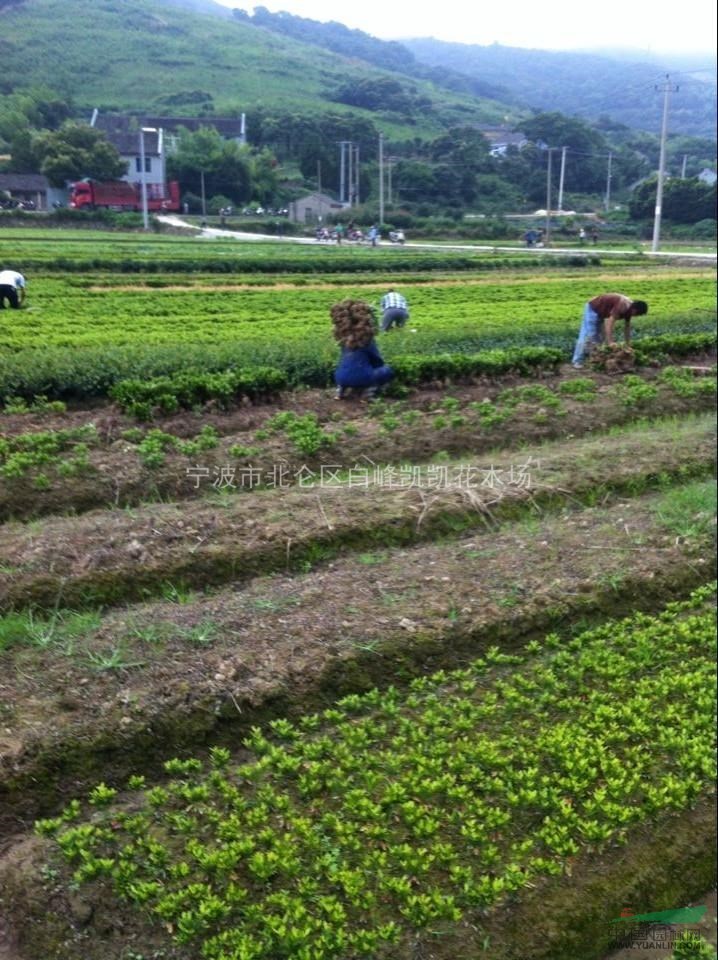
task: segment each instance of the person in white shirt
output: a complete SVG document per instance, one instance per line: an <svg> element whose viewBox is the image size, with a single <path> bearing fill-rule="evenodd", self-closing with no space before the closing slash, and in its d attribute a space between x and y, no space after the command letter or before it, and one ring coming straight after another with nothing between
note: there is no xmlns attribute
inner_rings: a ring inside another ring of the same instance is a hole
<svg viewBox="0 0 718 960"><path fill-rule="evenodd" d="M0 273L0 309L5 309L5 300L7 300L11 308L19 309L25 298L26 282L23 275L13 270L2 270Z"/></svg>
<svg viewBox="0 0 718 960"><path fill-rule="evenodd" d="M409 313L408 304L406 298L392 289L391 289L381 298L380 305L382 316L381 328L382 332L389 330L393 325L401 328L409 317Z"/></svg>

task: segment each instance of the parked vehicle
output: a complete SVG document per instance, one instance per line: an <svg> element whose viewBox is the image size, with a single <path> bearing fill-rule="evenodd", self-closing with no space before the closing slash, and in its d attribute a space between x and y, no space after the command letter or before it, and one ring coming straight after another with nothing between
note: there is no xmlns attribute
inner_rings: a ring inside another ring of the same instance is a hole
<svg viewBox="0 0 718 960"><path fill-rule="evenodd" d="M389 238L392 243L405 244L405 237L404 232L400 230L394 231L389 231Z"/></svg>
<svg viewBox="0 0 718 960"><path fill-rule="evenodd" d="M140 184L123 181L110 181L102 182L87 179L73 183L69 206L74 209L83 209L90 210L100 208L138 211L142 210L142 192ZM148 185L147 194L147 210L152 211L180 211L180 194L178 181L171 181L164 187L162 195L158 196L156 185Z"/></svg>

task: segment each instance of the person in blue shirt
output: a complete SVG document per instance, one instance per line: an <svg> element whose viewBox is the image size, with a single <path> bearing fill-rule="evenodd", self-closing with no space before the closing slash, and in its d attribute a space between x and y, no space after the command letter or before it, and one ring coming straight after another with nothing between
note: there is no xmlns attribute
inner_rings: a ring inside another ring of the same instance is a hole
<svg viewBox="0 0 718 960"><path fill-rule="evenodd" d="M335 399L344 399L348 388L363 390L362 399L370 399L376 396L380 388L394 377L394 371L382 358L375 341L376 325L372 308L363 301L345 300L333 305L330 310L333 326L333 334L341 349L340 361L335 371L336 392Z"/></svg>

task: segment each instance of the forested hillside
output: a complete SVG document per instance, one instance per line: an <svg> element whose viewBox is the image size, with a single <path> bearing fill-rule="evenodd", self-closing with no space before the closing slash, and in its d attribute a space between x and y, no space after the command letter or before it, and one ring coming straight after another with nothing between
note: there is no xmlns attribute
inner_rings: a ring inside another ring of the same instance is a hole
<svg viewBox="0 0 718 960"><path fill-rule="evenodd" d="M323 23L284 12L274 13L259 5L251 15L235 8L234 17L319 47L359 59L405 75L430 80L448 89L492 98L523 110L557 111L594 121L605 117L635 129L656 130L661 126L662 98L656 88L670 68L653 58L644 63L635 51L633 61L622 54L534 50L494 45L484 46L442 42L431 38L384 41L336 22ZM676 78L680 86L671 108L671 130L682 135L714 137L716 104L715 62L683 65ZM175 3L189 0L164 0Z"/></svg>
<svg viewBox="0 0 718 960"><path fill-rule="evenodd" d="M652 63L618 61L592 54L521 49L497 45L483 46L449 43L428 38L403 41L404 45L421 61L434 67L462 73L498 89L505 88L516 101L539 111L555 110L592 121L607 116L634 129L660 130L663 101L659 88L668 70ZM711 138L715 136L716 97L715 64L705 63L706 70L674 73L672 80L680 87L671 101L670 130L675 133Z"/></svg>
<svg viewBox="0 0 718 960"><path fill-rule="evenodd" d="M168 110L180 114L248 112L259 107L314 113L322 111L348 112L344 90L386 80L386 73L366 63L301 43L239 20L188 10L183 4L138 0L22 0L3 9L2 21L0 93L8 94L22 88L45 84L78 107L159 112ZM426 135L467 118L489 121L502 115L502 105L452 93L419 80L395 79L393 101L366 108L391 132L401 136Z"/></svg>

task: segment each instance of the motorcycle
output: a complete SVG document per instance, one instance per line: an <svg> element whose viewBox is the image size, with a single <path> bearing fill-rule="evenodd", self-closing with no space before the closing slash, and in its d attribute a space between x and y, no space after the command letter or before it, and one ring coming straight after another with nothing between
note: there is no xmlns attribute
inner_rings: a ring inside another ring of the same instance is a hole
<svg viewBox="0 0 718 960"><path fill-rule="evenodd" d="M390 231L389 236L390 242L400 244L405 244L405 236L402 230L397 231Z"/></svg>

